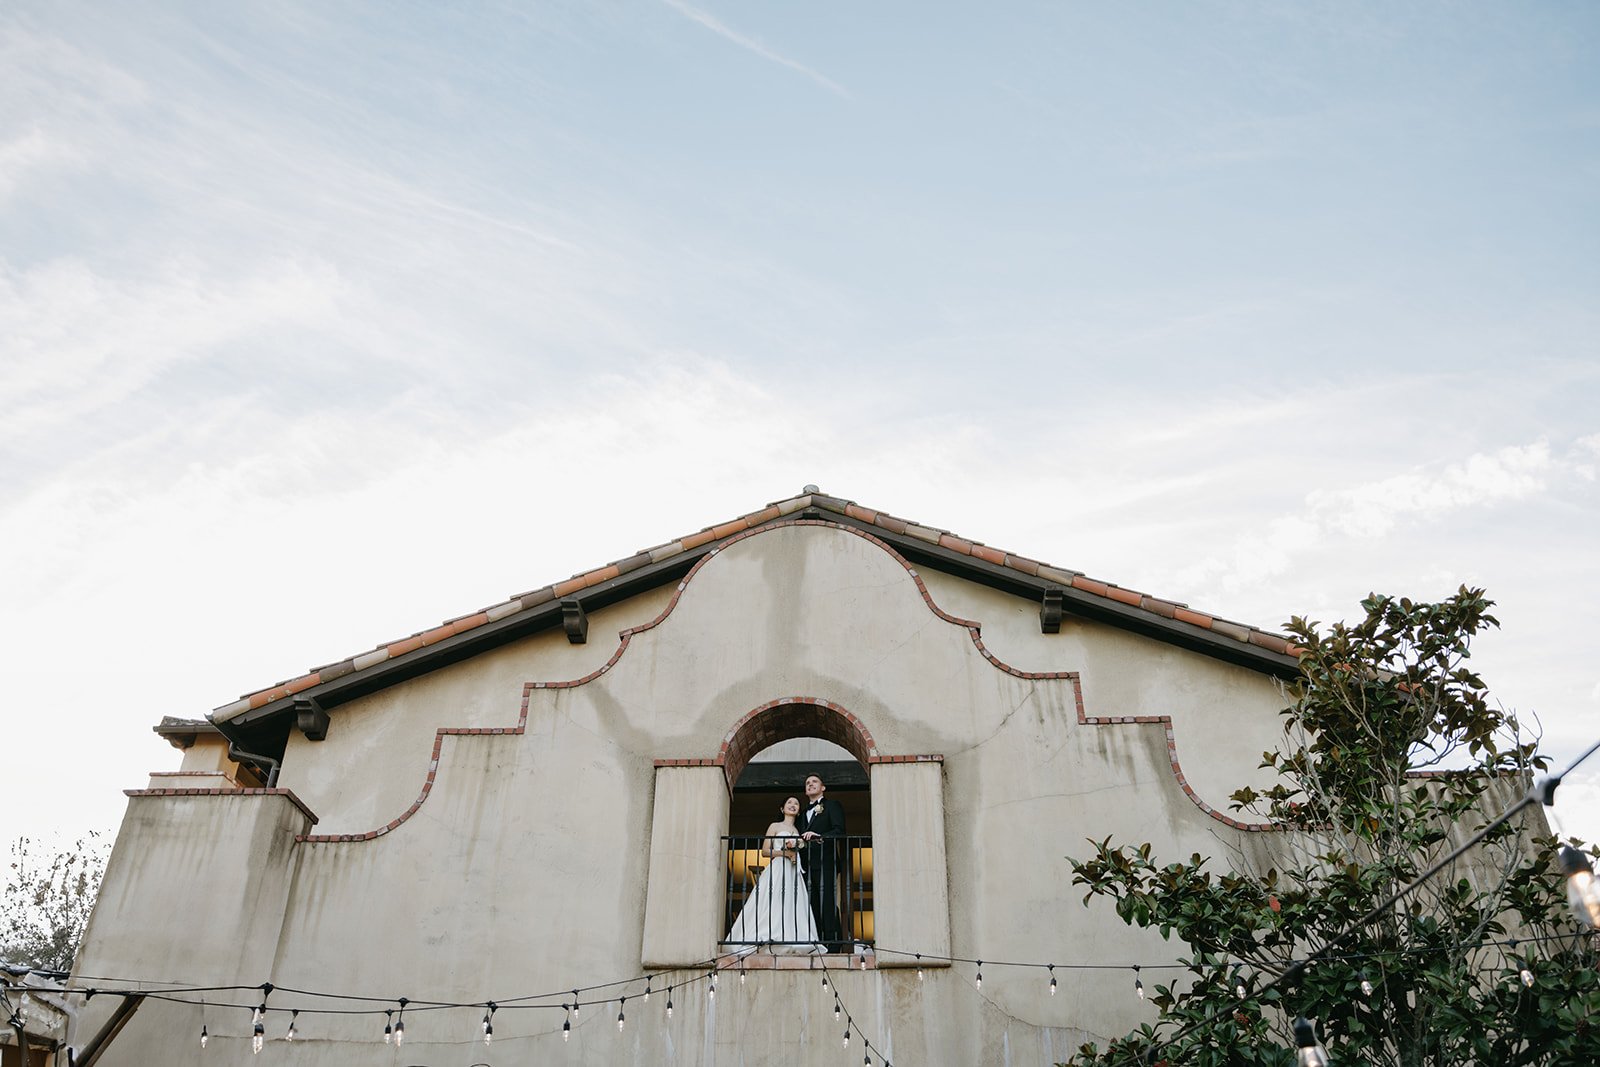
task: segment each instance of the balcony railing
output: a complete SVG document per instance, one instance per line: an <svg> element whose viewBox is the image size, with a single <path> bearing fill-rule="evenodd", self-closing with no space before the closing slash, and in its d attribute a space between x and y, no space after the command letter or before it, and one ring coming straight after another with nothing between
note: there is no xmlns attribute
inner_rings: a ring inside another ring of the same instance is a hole
<svg viewBox="0 0 1600 1067"><path fill-rule="evenodd" d="M760 836L725 836L727 879L723 945L739 948L769 948L775 952L851 951L855 944L872 945L874 908L872 843L869 836L830 838L810 847L788 848ZM831 931L824 914L830 905L836 909L839 926Z"/></svg>

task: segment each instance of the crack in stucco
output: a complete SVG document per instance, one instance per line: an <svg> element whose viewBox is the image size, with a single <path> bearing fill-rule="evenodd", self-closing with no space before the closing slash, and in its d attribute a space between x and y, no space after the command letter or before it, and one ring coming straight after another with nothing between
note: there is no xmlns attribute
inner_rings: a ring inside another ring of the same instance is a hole
<svg viewBox="0 0 1600 1067"><path fill-rule="evenodd" d="M1030 685L1027 692L1003 715L1001 719L990 732L980 740L965 748L956 751L957 755L969 754L976 751L997 738L1017 713L1022 710L1024 706L1031 702L1038 693L1038 685Z"/></svg>

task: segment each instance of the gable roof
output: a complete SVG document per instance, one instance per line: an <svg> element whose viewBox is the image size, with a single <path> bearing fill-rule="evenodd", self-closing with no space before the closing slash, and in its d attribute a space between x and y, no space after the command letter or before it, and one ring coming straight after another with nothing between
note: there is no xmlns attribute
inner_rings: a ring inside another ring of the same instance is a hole
<svg viewBox="0 0 1600 1067"><path fill-rule="evenodd" d="M1058 589L1065 613L1104 622L1280 677L1295 675L1299 649L1284 636L1191 609L1188 605L1132 590L866 507L806 486L801 494L504 601L250 693L214 710L208 717L237 740L285 734L296 707L328 708L538 631L561 625L563 600L576 599L589 611L678 579L718 544L753 528L787 521L792 517L820 519L870 532L910 560L1033 600Z"/></svg>

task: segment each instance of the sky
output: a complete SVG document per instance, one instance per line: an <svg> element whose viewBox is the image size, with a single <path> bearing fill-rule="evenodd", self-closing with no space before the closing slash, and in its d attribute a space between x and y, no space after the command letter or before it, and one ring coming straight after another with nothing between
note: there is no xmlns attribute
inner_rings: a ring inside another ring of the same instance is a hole
<svg viewBox="0 0 1600 1067"><path fill-rule="evenodd" d="M828 493L1257 626L1355 617L1369 591L1438 600L1464 584L1487 587L1503 628L1480 639L1474 660L1496 699L1534 727L1558 769L1600 737L1600 487L1600 6L1457 3L872 4L767 2L104 4L12 0L0 8L0 677L5 695L0 839L115 831L131 789L180 760L150 729L164 714L196 718L244 693L818 485ZM1564 783L1552 814L1564 832L1600 840L1600 755Z"/></svg>

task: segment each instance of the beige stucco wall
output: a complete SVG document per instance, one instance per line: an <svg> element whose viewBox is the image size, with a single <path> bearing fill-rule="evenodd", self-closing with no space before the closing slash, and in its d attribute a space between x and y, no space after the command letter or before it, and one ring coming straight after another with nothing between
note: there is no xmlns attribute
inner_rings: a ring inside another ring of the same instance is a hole
<svg viewBox="0 0 1600 1067"><path fill-rule="evenodd" d="M1083 908L1066 859L1100 837L1154 842L1164 854L1262 849L1264 836L1235 831L1203 813L1174 780L1162 724L1083 725L1069 679L1022 679L985 659L966 628L938 617L901 563L873 542L834 527L798 526L765 531L725 547L695 573L662 623L633 635L623 656L589 683L530 692L525 734L445 736L433 787L417 812L373 841L287 844L241 834L203 811L224 798L146 798L134 802L124 833L145 855L149 874L115 862L88 943L105 965L149 973L133 948L154 940L171 975L211 973L190 960L223 955L283 986L474 1002L632 977L655 951L679 959L721 904L716 874L697 876L681 859L723 827L684 827L683 819L727 817L717 768L659 776L655 760L712 758L735 722L751 708L792 695L830 700L858 717L882 755L941 754L944 764L875 767L873 833L880 838L879 942L883 947L1003 961L1118 962L1171 960L1172 948L1152 933L1127 930L1106 907ZM515 727L526 682L573 680L611 661L618 630L654 620L676 591L670 587L591 616L588 645L571 646L559 632L538 636L335 709L326 742L291 739L280 780L319 815L318 834L375 831L401 816L422 792L439 727ZM1022 671L1078 671L1088 715L1170 715L1188 780L1215 806L1250 776L1278 727L1276 688L1263 676L1108 628L1069 621L1061 635L1038 635L1037 606L944 576L925 575L936 604L980 623L989 650ZM1118 1034L1155 1013L1131 995L1132 974L1060 970L1061 994L1048 998L1043 972L990 965L977 992L969 968L852 972L837 979L848 1009L899 1060L910 1063L1055 1063L1088 1037ZM560 1013L499 1014L496 1056L566 1056L572 1063L837 1064L841 1053L831 998L810 975L759 973L707 1003L699 986L679 991L674 1022L659 1019L659 1002L629 1004L630 1031L615 1034L615 1009L585 1011L572 1046L560 1049ZM286 888L255 925L217 928L151 905L151 885L196 869L195 909L241 892L240 878ZM184 1006L143 1009L105 1063L186 1062L199 1014ZM301 1018L306 1041L273 1049L280 1062L340 1065L370 1043L381 1021ZM476 1032L478 1016L463 1010L409 1020L417 1062L461 1060L459 1042ZM214 1041L208 1063L245 1062L248 1042ZM646 946L647 913L683 916L661 927L669 944ZM193 858L225 846L233 873ZM935 871L913 861L944 850ZM247 1013L224 1024L246 1033Z"/></svg>

